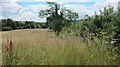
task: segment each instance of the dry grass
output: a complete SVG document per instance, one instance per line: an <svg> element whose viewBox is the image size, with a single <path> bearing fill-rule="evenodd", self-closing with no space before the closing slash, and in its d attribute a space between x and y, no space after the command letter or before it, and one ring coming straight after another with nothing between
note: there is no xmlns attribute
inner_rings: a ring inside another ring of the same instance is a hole
<svg viewBox="0 0 120 67"><path fill-rule="evenodd" d="M1 52L2 48L2 32L0 32L0 65L2 65L2 50Z"/></svg>
<svg viewBox="0 0 120 67"><path fill-rule="evenodd" d="M67 36L61 35L58 37L51 32L47 32L49 31L46 29L25 29L23 30L18 30L5 32L1 32L3 33L2 42L5 47L7 38L12 38L13 40L13 55L14 55L12 63L6 63L7 61L5 57L4 58L5 54L3 52L3 62L7 64L20 65L94 65L92 64L96 65L105 64L103 65L110 64L116 64L115 59L116 58L112 52L107 50L107 48L109 48L108 44L104 41L100 41L97 39L96 39L93 41L88 40L84 40L81 38L79 38L71 36L65 37Z"/></svg>

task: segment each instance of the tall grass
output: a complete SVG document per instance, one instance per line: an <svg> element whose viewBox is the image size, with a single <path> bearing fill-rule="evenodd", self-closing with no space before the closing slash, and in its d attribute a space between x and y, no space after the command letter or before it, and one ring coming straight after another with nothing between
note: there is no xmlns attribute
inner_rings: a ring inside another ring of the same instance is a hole
<svg viewBox="0 0 120 67"><path fill-rule="evenodd" d="M2 64L2 33L0 31L0 67Z"/></svg>
<svg viewBox="0 0 120 67"><path fill-rule="evenodd" d="M95 38L94 40L90 40L87 38L83 38L71 36L59 35L58 37L51 32L47 32L49 31L46 29L41 29L43 30L37 29L34 29L30 30L19 30L7 32L3 32L3 46L5 46L7 38L12 38L13 40L13 53L12 55L14 56L11 64L11 62L6 63L6 61L8 61L5 56L6 56L5 52L4 51L4 47L3 50L3 63L7 65L109 65L113 65L117 64L117 60L116 57L117 57L113 52L112 50L115 50L109 44L108 42L103 39L100 40L100 39Z"/></svg>

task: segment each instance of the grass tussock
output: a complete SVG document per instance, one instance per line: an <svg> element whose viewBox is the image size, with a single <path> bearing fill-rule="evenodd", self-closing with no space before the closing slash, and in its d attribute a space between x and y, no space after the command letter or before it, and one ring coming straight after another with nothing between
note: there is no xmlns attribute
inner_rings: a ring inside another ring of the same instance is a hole
<svg viewBox="0 0 120 67"><path fill-rule="evenodd" d="M117 56L111 51L115 50L103 39L100 40L96 38L93 40L86 39L84 38L69 36L62 35L62 34L58 36L58 37L51 32L47 32L49 31L46 29L43 30L39 29L33 29L29 30L19 30L7 32L3 32L3 40L2 38L3 46L3 63L9 65L109 65L107 64L112 65L117 64L116 58ZM12 61L9 61L6 58L6 54L4 46L6 45L7 38L12 38L12 44L13 48L11 49L13 50L12 53L11 59L8 59Z"/></svg>

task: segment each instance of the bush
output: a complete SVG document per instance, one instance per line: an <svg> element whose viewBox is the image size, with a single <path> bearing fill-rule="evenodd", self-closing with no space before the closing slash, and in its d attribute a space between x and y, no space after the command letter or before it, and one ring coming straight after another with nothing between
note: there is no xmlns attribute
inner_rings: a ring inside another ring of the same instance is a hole
<svg viewBox="0 0 120 67"><path fill-rule="evenodd" d="M69 35L73 35L78 36L80 32L79 27L80 29L81 23L70 23L70 24L66 26L63 28L62 29L61 33Z"/></svg>
<svg viewBox="0 0 120 67"><path fill-rule="evenodd" d="M9 31L13 29L10 27L4 27L3 26L2 31Z"/></svg>

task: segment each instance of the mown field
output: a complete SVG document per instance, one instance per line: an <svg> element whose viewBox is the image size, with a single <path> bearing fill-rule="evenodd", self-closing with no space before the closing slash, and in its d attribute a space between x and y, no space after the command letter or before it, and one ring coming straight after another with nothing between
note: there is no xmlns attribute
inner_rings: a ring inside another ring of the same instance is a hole
<svg viewBox="0 0 120 67"><path fill-rule="evenodd" d="M58 36L56 36L53 32L49 32L48 29L26 29L22 30L18 30L2 32L2 44L3 50L2 55L2 60L3 64L14 65L109 65L113 65L117 64L116 55L111 51L112 47L103 39L99 39L95 38L94 40L90 40L86 38L85 38L70 36L65 35L61 34ZM13 45L12 49L12 53L11 55L7 53L5 50L6 49L5 46L7 44L7 40L8 40L11 39L12 41L12 45ZM8 58L9 56L10 55L10 58Z"/></svg>

